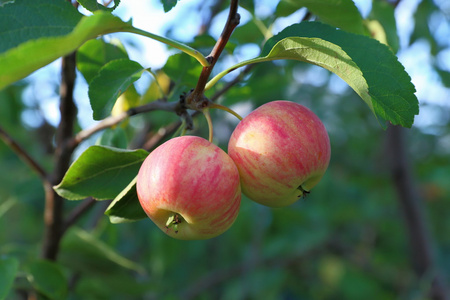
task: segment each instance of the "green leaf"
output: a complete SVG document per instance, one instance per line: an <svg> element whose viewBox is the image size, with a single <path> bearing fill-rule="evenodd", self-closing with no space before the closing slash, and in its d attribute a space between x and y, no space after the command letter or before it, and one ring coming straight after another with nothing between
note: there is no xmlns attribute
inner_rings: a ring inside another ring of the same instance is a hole
<svg viewBox="0 0 450 300"><path fill-rule="evenodd" d="M33 1L18 0L13 3L6 5L0 9L0 41L0 53L13 48L27 41L45 37L59 36L69 34L81 19L82 15L67 1L59 0L58 1L52 0Z"/></svg>
<svg viewBox="0 0 450 300"><path fill-rule="evenodd" d="M69 230L62 243L62 247L64 251L61 251L62 259L63 262L71 267L71 269L82 271L91 270L89 273L96 272L114 272L117 265L127 269L136 271L143 274L145 273L145 269L138 264L128 259L117 252L114 248L102 241L92 234L84 230L74 227Z"/></svg>
<svg viewBox="0 0 450 300"><path fill-rule="evenodd" d="M55 191L61 196L70 200L80 200L90 196L99 200L114 199L128 184L137 174L142 163L149 153L144 150L127 150L102 146L92 146L85 150L80 156L70 167L60 184L54 187Z"/></svg>
<svg viewBox="0 0 450 300"><path fill-rule="evenodd" d="M39 260L35 261L29 265L29 271L28 278L32 285L38 292L42 294L48 298L57 300L66 298L68 287L67 281L60 265L50 261L46 260Z"/></svg>
<svg viewBox="0 0 450 300"><path fill-rule="evenodd" d="M131 24L125 22L109 13L100 11L96 12L91 16L81 18L77 24L73 24L76 19L75 17L69 18L70 22L63 22L67 13L63 9L59 10L66 13L57 18L66 25L58 31L52 29L56 24L58 28L60 23L37 26L27 23L22 30L10 25L6 26L6 22L2 17L9 17L9 23L18 23L12 18L16 15L24 15L25 18L36 15L33 10L26 5L22 5L18 7L14 4L7 5L2 9L0 9L0 17L2 30L0 39L5 40L9 40L5 36L19 35L16 30L30 31L34 34L25 34L25 37L18 40L10 38L12 42L7 42L7 46L2 46L7 49L0 54L0 89L1 89L14 82L25 77L34 71L50 63L60 57L69 54L75 50L85 42L100 35L110 33L122 31L132 28ZM41 14L53 21L55 17L50 17L58 14L53 10L46 10L42 9ZM21 9L25 9L30 13L25 15ZM60 2L58 1L45 0L54 3ZM28 3L34 3L34 1L28 1ZM41 0L35 2L41 4ZM17 1L20 3L26 2L24 1ZM60 0L61 2L68 3L68 2ZM75 16L78 14L75 10Z"/></svg>
<svg viewBox="0 0 450 300"><path fill-rule="evenodd" d="M120 2L120 0L114 0L114 6L112 7L106 7L97 2L97 0L77 0L77 2L81 4L84 8L92 12L99 10L111 12L115 10L119 4Z"/></svg>
<svg viewBox="0 0 450 300"><path fill-rule="evenodd" d="M361 34L365 34L365 30L361 14L352 0L281 0L278 4L276 10L277 15L284 16L290 15L292 13L303 7L307 8L312 13L318 17L323 22L353 33Z"/></svg>
<svg viewBox="0 0 450 300"><path fill-rule="evenodd" d="M254 0L241 0L238 5L247 10L252 14L254 14L255 9L255 5Z"/></svg>
<svg viewBox="0 0 450 300"><path fill-rule="evenodd" d="M184 85L190 87L195 87L199 76L202 70L202 66L198 64L196 60L193 57L184 55L180 53L170 56L167 61L162 70L177 84Z"/></svg>
<svg viewBox="0 0 450 300"><path fill-rule="evenodd" d="M163 5L164 10L166 13L170 11L173 7L175 7L178 1L179 0L160 0Z"/></svg>
<svg viewBox="0 0 450 300"><path fill-rule="evenodd" d="M6 299L11 289L19 267L19 262L17 258L11 257L7 257L5 258L0 258L0 299Z"/></svg>
<svg viewBox="0 0 450 300"><path fill-rule="evenodd" d="M105 212L105 214L109 216L110 222L114 224L135 221L147 218L146 214L143 210L138 199L136 189L136 182L137 176L111 203Z"/></svg>
<svg viewBox="0 0 450 300"><path fill-rule="evenodd" d="M239 26L235 29L230 39L238 44L238 45L243 44L252 43L260 45L264 42L265 35L267 30L268 30L261 20L253 18L248 22Z"/></svg>
<svg viewBox="0 0 450 300"><path fill-rule="evenodd" d="M145 69L138 63L134 61L126 59L119 59L110 62L103 66L95 77L91 80L88 93L92 109L93 109L93 117L95 120L99 120L109 116L116 100L131 84L140 78Z"/></svg>
<svg viewBox="0 0 450 300"><path fill-rule="evenodd" d="M88 83L97 75L101 67L102 67L107 63L113 60L120 59L125 59L129 57L125 50L121 44L115 44L107 43L101 39L94 39L88 41L79 48L77 52L76 60L78 69L82 74Z"/></svg>
<svg viewBox="0 0 450 300"><path fill-rule="evenodd" d="M319 38L339 46L342 50L337 52L337 55L342 56L341 61L331 70L345 80L368 105L377 117L390 122L395 125L400 125L406 127L411 127L414 121L414 117L419 111L418 101L415 95L415 88L401 63L388 47L371 38L338 30L327 25L315 22L303 22L288 27L268 41L264 46L262 53L268 53L276 43L287 37L298 36L314 39ZM336 59L329 56L322 56L320 49L318 53L313 54L328 62ZM345 65L351 69L351 73L347 73L341 69ZM349 57L351 61L346 60L345 56ZM318 64L312 60L311 63Z"/></svg>
<svg viewBox="0 0 450 300"><path fill-rule="evenodd" d="M288 27L267 41L263 48L261 56L235 65L220 73L209 82L205 88L209 88L225 75L235 69L249 64L280 59L292 59L306 62L320 66L336 74L346 81L365 102L374 113L376 117L396 125L411 127L419 109L414 87L409 76L397 58L387 46L371 38L361 35L349 33L318 22L303 22ZM381 125L385 127L383 121Z"/></svg>
<svg viewBox="0 0 450 300"><path fill-rule="evenodd" d="M127 135L124 129L120 127L115 127L117 128L109 128L105 130L104 131L99 139L97 140L96 145L106 146L118 148L126 149L128 145L128 142Z"/></svg>

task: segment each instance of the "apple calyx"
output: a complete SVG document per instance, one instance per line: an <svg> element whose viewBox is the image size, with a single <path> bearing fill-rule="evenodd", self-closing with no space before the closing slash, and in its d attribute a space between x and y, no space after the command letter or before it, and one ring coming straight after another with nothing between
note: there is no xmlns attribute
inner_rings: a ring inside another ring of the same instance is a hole
<svg viewBox="0 0 450 300"><path fill-rule="evenodd" d="M306 190L300 185L297 189L302 193L297 197L299 198L303 197L304 198L308 195L306 194L310 194L310 191Z"/></svg>
<svg viewBox="0 0 450 300"><path fill-rule="evenodd" d="M175 233L178 233L178 224L180 224L183 220L183 218L177 213L173 213L168 219L165 226L167 230L172 229L173 229Z"/></svg>

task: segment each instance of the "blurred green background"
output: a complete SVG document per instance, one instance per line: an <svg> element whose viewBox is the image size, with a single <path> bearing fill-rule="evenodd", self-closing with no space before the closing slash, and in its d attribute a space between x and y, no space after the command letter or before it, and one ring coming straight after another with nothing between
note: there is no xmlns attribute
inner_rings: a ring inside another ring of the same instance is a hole
<svg viewBox="0 0 450 300"><path fill-rule="evenodd" d="M165 236L150 220L114 225L103 214L108 202L99 202L67 233L62 242L59 259L71 290L70 299L426 299L431 282L429 274L418 275L414 270L412 252L404 215L392 176L390 155L394 150L388 138L389 131L384 131L369 109L350 88L337 77L317 67L295 62L279 62L257 65L242 80L218 100L244 115L254 108L268 101L286 99L308 106L321 118L328 130L332 148L331 163L325 176L306 198L289 207L272 209L256 204L243 197L239 217L229 231L214 239L203 241L178 241ZM420 202L435 253L436 264L450 286L450 109L450 75L449 5L444 1L402 1L400 5L410 5L409 30L400 37L399 56L416 85L421 111L413 128L403 130L406 160L410 165L414 192ZM4 143L0 144L0 256L20 257L20 266L24 269L39 256L43 231L44 192L39 178ZM58 63L0 92L0 124L37 160L50 171L53 163L53 137L57 116L51 111L58 93ZM132 119L124 126L109 131L124 130L130 145L146 123L156 131L177 119L164 112L153 112ZM234 57L247 57L264 38L253 33L250 21L237 29L230 42L235 44ZM227 140L238 120L222 111L214 111L215 141L225 149ZM86 119L85 111L89 109L83 78L78 76L77 102L79 111L78 129L89 126L92 121ZM195 120L196 130L190 133L207 137L206 123L201 116ZM160 30L177 39L183 34L175 32L181 25L174 21ZM124 39L124 46L145 57L139 42ZM279 18L274 12L259 15L265 25ZM229 51L215 69L220 70L234 59ZM100 133L82 144L77 154L102 137ZM67 214L80 203L67 201L64 206ZM137 86L138 91L146 88L152 80L144 78ZM200 7L198 1L186 2L185 10ZM211 22L221 24L223 13L211 16ZM27 283L22 273L16 281L16 288ZM204 4L195 16L208 14ZM198 46L208 50L208 43L196 40ZM19 294L11 293L11 299L20 299ZM397 24L404 21L398 13ZM265 4L255 1L255 7Z"/></svg>

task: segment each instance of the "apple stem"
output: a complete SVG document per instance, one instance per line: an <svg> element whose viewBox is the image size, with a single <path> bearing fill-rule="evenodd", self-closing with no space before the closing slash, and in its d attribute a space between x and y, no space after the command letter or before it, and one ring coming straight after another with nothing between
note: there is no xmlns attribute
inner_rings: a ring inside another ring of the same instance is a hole
<svg viewBox="0 0 450 300"><path fill-rule="evenodd" d="M209 142L212 143L213 141L213 126L211 117L208 106L202 110L202 111L207 121L209 130Z"/></svg>
<svg viewBox="0 0 450 300"><path fill-rule="evenodd" d="M219 109L228 112L236 117L241 121L243 118L237 113L233 110L232 109L220 104L214 103L210 102L212 103L209 103L209 107Z"/></svg>
<svg viewBox="0 0 450 300"><path fill-rule="evenodd" d="M176 234L177 232L178 234L178 223L179 225L182 221L182 217L177 213L173 213L168 219L165 227L168 229L172 228Z"/></svg>

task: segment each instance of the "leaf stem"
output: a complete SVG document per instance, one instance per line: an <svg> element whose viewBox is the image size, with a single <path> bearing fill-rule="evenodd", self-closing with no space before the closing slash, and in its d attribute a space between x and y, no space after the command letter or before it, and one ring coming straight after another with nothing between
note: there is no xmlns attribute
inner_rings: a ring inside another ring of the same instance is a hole
<svg viewBox="0 0 450 300"><path fill-rule="evenodd" d="M203 67L208 67L212 64L205 58L205 56L195 49L177 41L164 37L145 31L134 27L124 28L124 31L144 36L158 41L180 50L198 60Z"/></svg>
<svg viewBox="0 0 450 300"><path fill-rule="evenodd" d="M240 115L230 108L227 107L223 105L211 102L209 104L209 108L214 108L222 110L227 112L233 115L239 119L241 121L243 119Z"/></svg>
<svg viewBox="0 0 450 300"><path fill-rule="evenodd" d="M265 57L257 57L252 59L244 61L243 61L228 68L224 70L211 79L205 86L205 90L209 90L212 87L222 78L229 73L241 67L260 62L271 60Z"/></svg>

